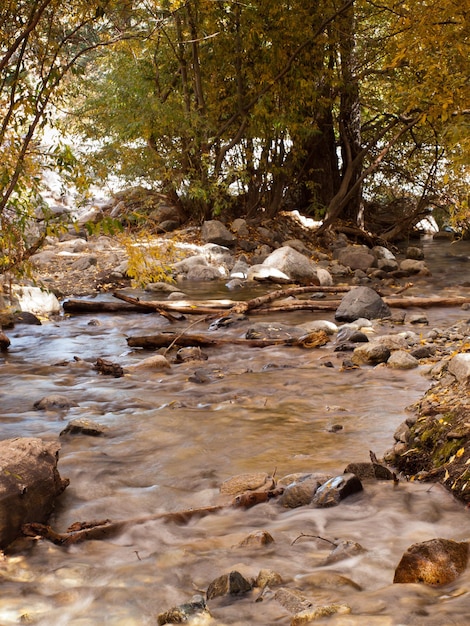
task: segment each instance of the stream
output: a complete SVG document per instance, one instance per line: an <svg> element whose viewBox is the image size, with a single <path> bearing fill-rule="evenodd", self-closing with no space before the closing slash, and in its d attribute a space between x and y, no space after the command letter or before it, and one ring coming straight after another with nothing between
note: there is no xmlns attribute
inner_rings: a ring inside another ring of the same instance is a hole
<svg viewBox="0 0 470 626"><path fill-rule="evenodd" d="M242 348L235 346L203 349L209 359L203 362L175 363L166 371L135 370L120 379L101 375L89 365L99 357L128 366L152 354L127 348L126 337L173 330L168 321L155 314L65 316L39 326L18 326L8 333L12 347L0 357L1 438L23 436L55 440L71 419L85 417L109 428L102 438L79 435L61 437L59 472L71 482L60 498L50 524L61 532L74 522L102 519L119 520L218 504L220 483L234 475L251 472L276 472L276 478L299 472L342 473L349 462L368 461L370 449L379 457L393 445L393 433L409 414L406 409L430 387L424 366L408 371L364 367L348 371L340 368L344 353L335 353L333 343L310 350L293 347ZM1 564L0 625L27 624L75 626L95 625L126 626L157 624L157 615L205 590L214 578L234 570L255 577L262 568L278 571L287 587L299 590L321 606L334 603L349 604L352 613L318 620L336 626L461 626L470 624L470 569L453 583L437 589L421 585L392 585L394 571L404 551L412 544L438 537L468 541L468 511L437 484L364 482L364 491L347 498L338 507L285 509L270 501L246 510L227 508L184 525L155 520L132 526L116 537L61 548L43 540L7 555ZM417 279L407 295L437 295L444 287L452 296L468 290L470 243L459 243L458 258L448 243L423 242L432 277ZM257 591L238 598L209 603L214 625L290 625L291 615L267 593L262 602L255 602ZM433 327L444 328L470 314L457 308L425 309L430 325L418 328L424 336ZM333 541L358 541L366 550L357 556L324 566ZM45 395L64 394L77 405L64 412L34 410L33 404ZM184 285L189 297L233 297L222 285ZM334 320L334 314L298 312L269 319L296 325L314 319ZM237 546L250 532L267 530L275 540L271 545L250 548ZM398 333L411 327L373 323L377 333ZM239 337L246 329L246 321L217 332ZM327 571L349 578L356 586L328 582ZM193 376L202 367L207 382L197 382ZM207 331L208 322L196 326L197 332ZM179 324L181 330L192 322L191 318ZM326 575L322 585L315 574ZM251 322L267 320L255 315ZM254 294L239 292L244 299Z"/></svg>

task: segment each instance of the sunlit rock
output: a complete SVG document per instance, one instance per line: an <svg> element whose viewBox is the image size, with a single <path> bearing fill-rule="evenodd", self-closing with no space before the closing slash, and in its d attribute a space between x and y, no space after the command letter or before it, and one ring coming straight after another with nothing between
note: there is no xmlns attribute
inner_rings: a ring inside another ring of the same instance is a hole
<svg viewBox="0 0 470 626"><path fill-rule="evenodd" d="M390 351L387 347L376 342L363 344L355 348L352 357L352 361L354 365L378 365L376 364L387 362L390 356Z"/></svg>
<svg viewBox="0 0 470 626"><path fill-rule="evenodd" d="M467 542L457 542L445 539L439 538L410 546L403 556L395 571L393 583L425 583L431 585L438 585L450 583L463 573L467 567L469 546Z"/></svg>
<svg viewBox="0 0 470 626"><path fill-rule="evenodd" d="M314 263L308 257L287 245L277 249L268 256L264 261L262 265L265 267L274 268L288 276L291 281L312 284L320 284Z"/></svg>
<svg viewBox="0 0 470 626"><path fill-rule="evenodd" d="M271 534L267 531L263 530L258 530L260 531L255 531L246 536L238 545L237 547L261 547L272 544L274 540Z"/></svg>
<svg viewBox="0 0 470 626"><path fill-rule="evenodd" d="M347 497L355 493L362 491L363 487L361 482L357 476L353 474L344 474L330 479L319 487L315 492L312 499L312 505L316 507L325 507L334 506Z"/></svg>
<svg viewBox="0 0 470 626"><path fill-rule="evenodd" d="M389 359L388 358L387 365L392 368L404 370L411 369L418 367L419 363L418 359L417 359L407 352L403 350L398 350L393 352Z"/></svg>
<svg viewBox="0 0 470 626"><path fill-rule="evenodd" d="M448 367L448 371L462 384L467 385L470 383L470 353L461 353L454 356L449 363Z"/></svg>
<svg viewBox="0 0 470 626"><path fill-rule="evenodd" d="M23 525L32 522L46 522L54 507L55 499L62 493L69 483L61 478L57 467L60 445L56 442L46 442L36 438L18 438L0 441L0 466L2 470L0 480L0 548L4 549L19 536Z"/></svg>
<svg viewBox="0 0 470 626"><path fill-rule="evenodd" d="M60 303L54 293L32 286L13 286L13 303L22 311L27 311L36 315L44 317L60 313L61 309Z"/></svg>

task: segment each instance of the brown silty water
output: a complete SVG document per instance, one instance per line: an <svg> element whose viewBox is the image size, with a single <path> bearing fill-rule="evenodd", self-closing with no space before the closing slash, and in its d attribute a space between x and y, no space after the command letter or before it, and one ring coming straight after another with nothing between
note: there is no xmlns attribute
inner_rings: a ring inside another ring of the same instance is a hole
<svg viewBox="0 0 470 626"><path fill-rule="evenodd" d="M172 329L167 321L155 315L99 315L99 325L90 325L91 315L69 317L37 327L17 327L10 335L12 346L1 362L2 438L31 435L54 440L72 418L85 417L110 428L104 437L69 436L61 438L60 473L71 480L50 523L62 532L73 522L107 518L116 521L220 503L219 485L230 476L248 472L276 472L276 478L301 471L341 474L348 462L369 460L369 449L381 456L393 443L393 433L408 414L405 410L430 386L423 367L409 371L390 370L385 367L340 370L344 354L333 353L333 344L311 350L279 346L243 349L238 346L206 349L209 359L203 363L174 363L168 372L136 371L121 378L106 377L74 360L74 355L93 363L99 356L128 366L151 354L127 348L126 337ZM204 590L214 578L234 570L253 577L263 568L280 572L285 586L302 592L320 606L337 603L350 605L351 614L328 617L329 625L449 625L470 623L470 571L446 587L432 588L421 585L392 585L394 570L407 546L436 537L468 540L468 511L437 485L400 482L397 487L391 482L364 483L364 491L345 500L337 507L284 509L271 500L244 511L230 507L183 525L156 520L130 526L116 537L91 541L64 548L43 541L7 557L1 565L0 625L25 623L79 626L105 624L110 626L156 624L156 615ZM290 624L291 614L266 592L262 602L255 602L259 589L244 596L210 603L213 625ZM428 296L446 287L447 293L463 293L468 269L462 251L460 261L450 256L449 244L424 244L433 279L415 282L409 293ZM33 402L50 393L64 394L77 405L64 414L34 411ZM419 329L424 335L433 326L444 328L467 314L457 309L427 309L430 325ZM331 542L357 541L366 551L325 566ZM250 532L268 530L275 542L259 548L236 547ZM274 318L293 325L316 319L333 319L333 314L294 313ZM227 293L210 285L193 288L193 296L227 297ZM400 332L408 328L374 324L377 333ZM193 382L193 373L202 366L209 382ZM236 337L246 329L246 324L219 331ZM356 583L346 585L326 574L338 573Z"/></svg>

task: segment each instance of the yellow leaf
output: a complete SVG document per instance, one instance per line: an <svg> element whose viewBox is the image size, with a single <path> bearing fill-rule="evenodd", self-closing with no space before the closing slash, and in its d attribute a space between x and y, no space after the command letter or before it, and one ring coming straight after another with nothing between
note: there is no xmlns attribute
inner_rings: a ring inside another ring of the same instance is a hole
<svg viewBox="0 0 470 626"><path fill-rule="evenodd" d="M447 469L446 470L444 480L445 483L449 478L449 473Z"/></svg>
<svg viewBox="0 0 470 626"><path fill-rule="evenodd" d="M455 456L458 458L460 458L463 454L465 450L463 446L462 448L461 448L457 451Z"/></svg>

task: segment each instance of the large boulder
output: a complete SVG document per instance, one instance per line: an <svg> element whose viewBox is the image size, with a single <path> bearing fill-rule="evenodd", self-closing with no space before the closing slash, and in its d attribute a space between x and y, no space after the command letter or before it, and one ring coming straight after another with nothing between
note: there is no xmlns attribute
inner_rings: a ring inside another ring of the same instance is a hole
<svg viewBox="0 0 470 626"><path fill-rule="evenodd" d="M291 281L295 282L313 284L319 285L319 281L314 263L308 258L293 248L287 246L283 246L271 253L261 264L265 267L274 268L288 276Z"/></svg>
<svg viewBox="0 0 470 626"><path fill-rule="evenodd" d="M224 224L218 220L208 220L203 223L201 230L201 236L203 240L208 243L213 243L224 246L230 247L235 245L237 241L236 236L232 234Z"/></svg>
<svg viewBox="0 0 470 626"><path fill-rule="evenodd" d="M380 319L390 317L391 313L390 309L381 297L371 288L364 286L360 286L352 289L344 295L335 314L335 319L339 321L350 322L362 317L368 319Z"/></svg>
<svg viewBox="0 0 470 626"><path fill-rule="evenodd" d="M425 583L431 585L440 585L450 583L463 573L467 567L469 547L468 542L457 542L450 540L438 538L425 542L414 544L403 554L402 558L395 571L393 583Z"/></svg>
<svg viewBox="0 0 470 626"><path fill-rule="evenodd" d="M61 478L57 466L60 445L56 442L46 442L37 438L17 438L0 441L0 465L2 469L0 483L0 549L4 549L18 537L24 524L35 522L45 523L54 508L55 499L62 493L70 482Z"/></svg>
<svg viewBox="0 0 470 626"><path fill-rule="evenodd" d="M32 286L15 285L12 289L12 304L22 311L29 312L41 317L45 317L60 313L61 309L60 303L56 296L51 292L41 288Z"/></svg>
<svg viewBox="0 0 470 626"><path fill-rule="evenodd" d="M371 250L364 246L345 246L347 247L340 248L336 256L340 264L348 267L352 270L361 270L365 271L376 264L376 259Z"/></svg>

